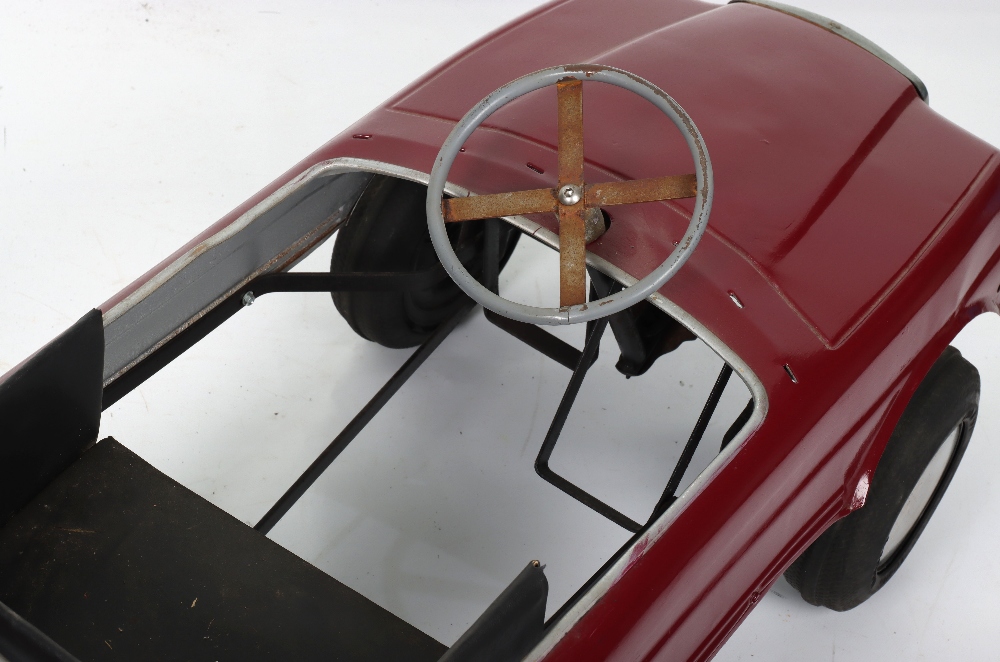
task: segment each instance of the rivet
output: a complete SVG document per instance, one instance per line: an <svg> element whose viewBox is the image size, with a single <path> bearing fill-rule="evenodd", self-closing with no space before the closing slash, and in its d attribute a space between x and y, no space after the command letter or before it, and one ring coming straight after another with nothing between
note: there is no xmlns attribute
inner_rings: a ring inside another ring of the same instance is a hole
<svg viewBox="0 0 1000 662"><path fill-rule="evenodd" d="M798 379L793 372L789 364L785 364L783 367L785 371L788 375L793 383L798 383Z"/></svg>
<svg viewBox="0 0 1000 662"><path fill-rule="evenodd" d="M539 174L544 174L544 169L530 162L526 162L526 167Z"/></svg>
<svg viewBox="0 0 1000 662"><path fill-rule="evenodd" d="M255 294L251 291L247 291L242 298L242 302L244 307L249 306L253 304L255 300Z"/></svg>
<svg viewBox="0 0 1000 662"><path fill-rule="evenodd" d="M354 139L365 140L369 140L373 137L372 136L371 134L364 134L358 133L360 134L353 134L352 138Z"/></svg>
<svg viewBox="0 0 1000 662"><path fill-rule="evenodd" d="M734 292L731 291L728 293L730 298L738 308L743 309L744 305L742 302Z"/></svg>
<svg viewBox="0 0 1000 662"><path fill-rule="evenodd" d="M560 203L569 206L577 204L581 198L579 187L568 184L560 188L558 192L558 198Z"/></svg>

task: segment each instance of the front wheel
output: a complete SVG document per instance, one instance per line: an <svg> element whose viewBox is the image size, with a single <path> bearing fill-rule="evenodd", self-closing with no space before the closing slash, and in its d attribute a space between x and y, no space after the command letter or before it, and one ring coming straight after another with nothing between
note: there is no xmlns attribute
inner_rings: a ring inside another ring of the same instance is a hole
<svg viewBox="0 0 1000 662"><path fill-rule="evenodd" d="M429 236L425 211L426 187L417 183L382 175L375 175L360 197L348 219L338 231L331 260L331 273L364 272L421 272L439 263ZM456 313L469 299L442 269L439 280L421 289L402 291L349 291L333 292L332 297L337 309L357 334L386 347L399 348L415 346L427 339L439 325ZM484 221L451 225L448 238L468 270L479 278L483 267ZM509 225L501 222L500 245L501 269L512 252L521 233Z"/></svg>
<svg viewBox="0 0 1000 662"><path fill-rule="evenodd" d="M951 481L970 439L976 420L980 390L979 372L954 347L948 347L935 363L915 393L896 426L875 472L865 505L832 525L790 566L785 575L789 583L800 592L807 602L839 611L846 611L864 602L882 587L900 567L925 527Z"/></svg>

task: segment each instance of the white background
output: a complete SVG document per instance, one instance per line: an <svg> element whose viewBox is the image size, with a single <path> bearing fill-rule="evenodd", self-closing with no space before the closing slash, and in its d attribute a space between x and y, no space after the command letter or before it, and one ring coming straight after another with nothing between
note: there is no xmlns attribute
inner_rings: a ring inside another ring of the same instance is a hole
<svg viewBox="0 0 1000 662"><path fill-rule="evenodd" d="M539 3L529 0L501 3L442 0L422 2L124 2L54 3L7 0L0 5L0 368L4 372L363 114L455 50ZM476 318L465 324L420 373L415 387L357 444L366 451L336 465L274 531L273 538L449 644L530 558L544 558L553 584L550 611L622 541L621 533L566 499L535 500L537 478L506 485L468 475L474 461L530 461L568 375L494 334ZM245 521L255 522L288 483L406 356L356 340L325 299L272 294L106 413L102 434L114 434L156 466ZM980 422L963 464L924 536L889 586L855 611L840 614L806 605L781 580L719 654L720 660L989 660L1000 650L1000 541L996 535L1000 501L995 474L1000 465L1000 354L994 349L1000 322L980 318L954 342L983 374ZM1000 7L987 0L918 1L802 0L799 5L841 21L886 48L925 80L937 111L995 145L1000 143L1000 68L995 35L1000 33ZM642 380L631 380L585 396L593 409L646 396ZM455 445L456 432L515 451L512 456ZM592 444L604 438L597 413L580 421L579 437ZM531 517L482 516L484 494L501 513L532 511ZM379 471L410 492L401 500L387 497L392 480L368 480ZM508 275L506 285L533 297L533 282ZM626 484L643 466L628 464L615 479ZM328 247L308 267L322 269Z"/></svg>

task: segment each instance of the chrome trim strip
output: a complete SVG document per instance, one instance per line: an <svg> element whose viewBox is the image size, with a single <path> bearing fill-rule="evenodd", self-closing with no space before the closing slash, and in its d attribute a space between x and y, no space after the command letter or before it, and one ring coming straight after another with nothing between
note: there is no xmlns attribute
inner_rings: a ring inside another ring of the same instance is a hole
<svg viewBox="0 0 1000 662"><path fill-rule="evenodd" d="M770 0L730 0L729 4L740 3L752 4L775 10L808 22L848 40L862 48L891 66L908 79L913 84L922 100L929 103L929 91L921 79L911 70L890 54L873 42L855 31L833 20L813 12Z"/></svg>
<svg viewBox="0 0 1000 662"><path fill-rule="evenodd" d="M189 250L104 314L104 325L108 326L145 298L196 260L200 255L231 238L241 231L307 183L319 177L361 170L347 165L342 166L339 162L352 159L335 159L315 165L288 182L226 227Z"/></svg>
<svg viewBox="0 0 1000 662"><path fill-rule="evenodd" d="M358 170L348 169L342 172L309 173L309 177L301 178L185 253L155 275L135 292L109 310L104 319L105 350L104 379L107 385L214 307L228 294L256 275L289 268L322 243L347 217L371 176Z"/></svg>
<svg viewBox="0 0 1000 662"><path fill-rule="evenodd" d="M648 298L652 303L677 320L697 336L738 373L753 396L755 407L750 419L739 434L708 466L678 498L589 590L549 630L546 635L524 660L536 661L543 659L595 603L600 600L634 563L643 550L660 537L692 500L700 494L709 481L728 463L750 435L761 425L768 411L768 396L761 381L746 363L711 331L676 304L658 292ZM360 172L389 175L427 185L429 174L381 162L342 157L320 163L306 170L224 229L178 259L129 297L113 308L105 317L105 326L122 315L159 287L181 272L209 247L216 246L231 238L257 218L309 182L317 178L351 172ZM559 246L558 235L525 217L516 216L503 219L536 240L556 250ZM588 252L586 263L627 286L639 280L604 259ZM450 196L463 197L470 195L470 191L449 182L443 190Z"/></svg>

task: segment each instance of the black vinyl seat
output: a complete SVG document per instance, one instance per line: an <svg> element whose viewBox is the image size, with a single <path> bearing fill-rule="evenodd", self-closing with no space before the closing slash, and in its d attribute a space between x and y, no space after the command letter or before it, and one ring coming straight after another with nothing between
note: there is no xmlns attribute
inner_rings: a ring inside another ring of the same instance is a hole
<svg viewBox="0 0 1000 662"><path fill-rule="evenodd" d="M153 468L110 437L88 450L0 529L0 600L80 660L272 660L429 661L439 659L448 648L299 558Z"/></svg>

